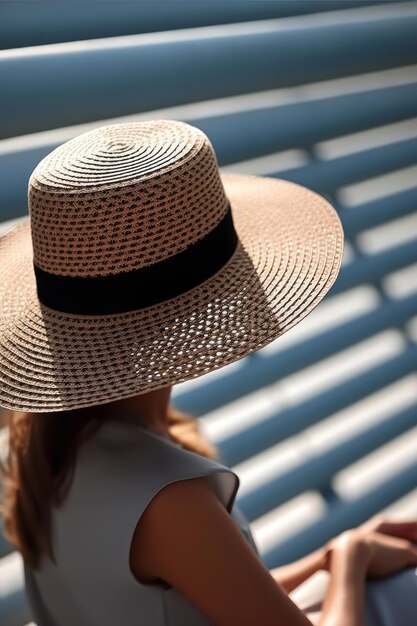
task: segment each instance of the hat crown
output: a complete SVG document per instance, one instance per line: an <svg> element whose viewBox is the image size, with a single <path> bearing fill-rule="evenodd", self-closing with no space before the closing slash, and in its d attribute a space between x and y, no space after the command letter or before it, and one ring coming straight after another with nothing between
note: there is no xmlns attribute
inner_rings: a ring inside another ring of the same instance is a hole
<svg viewBox="0 0 417 626"><path fill-rule="evenodd" d="M171 120L140 122L105 126L79 136L63 144L42 160L32 174L29 185L29 203L34 260L38 267L53 274L78 277L103 276L140 269L167 259L202 239L218 224L225 214L228 204L219 174L216 157L210 141L202 131L185 123Z"/></svg>

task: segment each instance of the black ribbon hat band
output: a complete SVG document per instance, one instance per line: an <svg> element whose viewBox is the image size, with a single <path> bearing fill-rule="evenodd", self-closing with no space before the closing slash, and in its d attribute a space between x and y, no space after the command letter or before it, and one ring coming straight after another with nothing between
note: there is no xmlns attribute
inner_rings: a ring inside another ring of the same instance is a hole
<svg viewBox="0 0 417 626"><path fill-rule="evenodd" d="M38 296L41 303L52 309L67 313L91 315L109 315L137 310L154 305L179 295L198 285L212 276L226 264L236 249L238 238L233 223L230 204L225 216L207 235L181 252L155 264L139 269L107 276L91 277L77 277L57 275L45 271L34 265Z"/></svg>

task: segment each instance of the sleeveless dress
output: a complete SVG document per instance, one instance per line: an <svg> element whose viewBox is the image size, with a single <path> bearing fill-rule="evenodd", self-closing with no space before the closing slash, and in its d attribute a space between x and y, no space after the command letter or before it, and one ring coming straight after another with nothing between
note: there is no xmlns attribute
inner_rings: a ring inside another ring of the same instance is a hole
<svg viewBox="0 0 417 626"><path fill-rule="evenodd" d="M175 588L160 584L142 584L133 575L129 567L129 552L132 537L139 519L152 499L166 485L180 480L208 476L217 496L235 520L254 551L259 554L244 515L234 503L239 485L239 478L231 469L216 461L187 450L180 445L142 426L114 421L107 421L94 436L80 446L71 487L62 507L52 510L52 539L57 566L44 557L38 571L25 567L26 594L37 626L159 626L213 626L212 622Z"/></svg>

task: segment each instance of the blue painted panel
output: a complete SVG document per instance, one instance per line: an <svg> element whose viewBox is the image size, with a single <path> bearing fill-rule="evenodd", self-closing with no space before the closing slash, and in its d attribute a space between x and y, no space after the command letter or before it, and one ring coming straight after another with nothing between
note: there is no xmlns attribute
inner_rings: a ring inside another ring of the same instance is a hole
<svg viewBox="0 0 417 626"><path fill-rule="evenodd" d="M409 189L367 202L360 205L343 210L339 206L339 214L342 220L345 233L351 237L357 234L361 231L413 213L416 209L417 205L417 187Z"/></svg>

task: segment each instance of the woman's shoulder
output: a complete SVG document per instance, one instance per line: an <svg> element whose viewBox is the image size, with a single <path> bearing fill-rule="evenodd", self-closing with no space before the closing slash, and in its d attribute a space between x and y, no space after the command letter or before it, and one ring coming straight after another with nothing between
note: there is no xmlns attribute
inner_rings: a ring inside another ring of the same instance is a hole
<svg viewBox="0 0 417 626"><path fill-rule="evenodd" d="M142 495L144 499L161 489L164 485L190 478L208 477L218 497L231 509L240 482L238 477L230 468L218 461L184 448L179 444L144 427L134 424L109 420L103 424L93 438L86 441L79 453L75 480L81 490L95 485L95 491L105 488L108 492L123 487L124 493L130 489Z"/></svg>
<svg viewBox="0 0 417 626"><path fill-rule="evenodd" d="M188 465L195 463L213 467L222 467L229 469L216 459L206 457L183 446L179 443L155 432L147 427L128 422L120 421L113 419L103 423L93 437L87 440L80 451L80 457L84 460L96 461L100 458L105 459L112 457L122 464L127 463L132 469L132 457L138 463L142 462L149 469L153 466L161 467L165 464L169 465L172 461L177 464L188 463Z"/></svg>

